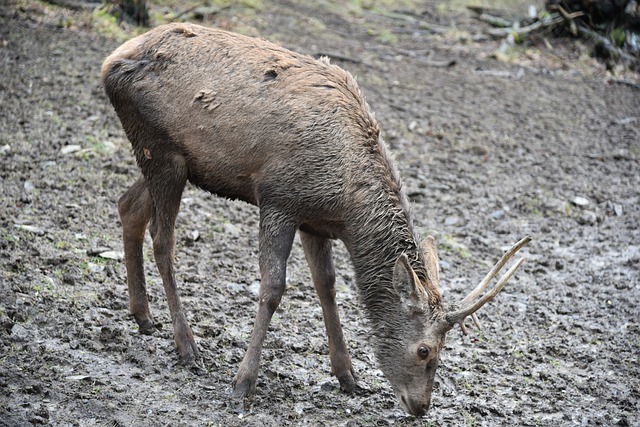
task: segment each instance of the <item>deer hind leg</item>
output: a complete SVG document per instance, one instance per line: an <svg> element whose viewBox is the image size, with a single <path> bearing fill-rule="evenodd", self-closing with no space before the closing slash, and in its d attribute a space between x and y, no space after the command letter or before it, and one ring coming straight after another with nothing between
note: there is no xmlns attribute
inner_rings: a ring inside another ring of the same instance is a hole
<svg viewBox="0 0 640 427"><path fill-rule="evenodd" d="M301 240L307 262L310 268L313 282L322 307L324 321L329 343L329 349L332 372L338 379L342 390L350 393L354 391L357 386L352 364L344 339L338 310L335 298L335 272L332 257L332 248L330 239L313 235L300 230Z"/></svg>
<svg viewBox="0 0 640 427"><path fill-rule="evenodd" d="M158 162L158 166L147 179L149 191L153 204L154 215L150 229L153 241L153 246L155 261L161 276L171 316L174 330L174 338L179 354L180 362L187 365L194 362L198 352L191 328L183 311L177 289L174 265L175 243L175 224L179 210L181 197L187 180L187 169L183 158L168 153L164 156L154 156L149 162ZM145 165L145 171L154 166Z"/></svg>
<svg viewBox="0 0 640 427"><path fill-rule="evenodd" d="M118 202L118 209L123 229L123 240L129 299L130 312L134 317L139 326L139 331L144 334L152 334L156 329L150 312L146 287L143 262L143 245L145 232L153 212L152 203L145 178L141 176L122 196Z"/></svg>
<svg viewBox="0 0 640 427"><path fill-rule="evenodd" d="M262 206L260 213L259 248L259 263L261 278L258 309L247 350L232 383L233 390L232 399L239 400L251 395L254 391L258 373L261 350L272 316L279 304L284 293L286 280L286 263L290 253L295 233L295 225L285 217Z"/></svg>

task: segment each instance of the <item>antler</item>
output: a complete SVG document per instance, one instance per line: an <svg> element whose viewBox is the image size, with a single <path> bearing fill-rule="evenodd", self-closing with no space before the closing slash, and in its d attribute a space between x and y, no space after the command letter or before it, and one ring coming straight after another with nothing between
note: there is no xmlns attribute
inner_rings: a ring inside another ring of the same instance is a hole
<svg viewBox="0 0 640 427"><path fill-rule="evenodd" d="M446 313L445 320L451 327L457 323L460 324L463 334L466 335L467 331L464 322L467 316L471 315L474 322L479 329L480 327L475 312L492 299L502 290L506 283L514 274L524 261L524 258L520 258L500 279L485 295L478 299L493 279L513 256L518 251L532 240L530 236L526 236L518 242L510 249L506 252L479 284L458 304L459 309Z"/></svg>

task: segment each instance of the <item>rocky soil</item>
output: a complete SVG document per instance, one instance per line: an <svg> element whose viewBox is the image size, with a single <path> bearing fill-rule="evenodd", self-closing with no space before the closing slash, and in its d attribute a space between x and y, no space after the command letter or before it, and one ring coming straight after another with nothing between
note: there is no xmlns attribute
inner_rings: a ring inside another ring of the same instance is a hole
<svg viewBox="0 0 640 427"><path fill-rule="evenodd" d="M376 366L347 256L341 243L335 243L339 301L346 337L363 391L353 395L342 394L330 370L322 316L298 241L289 262L288 288L266 339L257 393L248 412L240 414L228 405L229 385L245 349L257 304L257 210L249 205L218 198L188 186L177 228L180 291L202 355L199 370L178 366L168 309L149 245L145 253L153 314L163 328L153 336L140 335L129 313L116 200L139 175L127 141L98 80L101 62L120 42L96 31L96 16L27 0L11 0L0 3L0 426L108 426L323 425L562 426L640 426L640 91L616 78L586 54L587 47L572 40L551 38L524 46L501 46L502 41L481 36L485 27L465 11L434 1L402 2L402 7L356 7L356 3L293 1L238 2L210 13L205 24L265 37L304 54L326 55L356 76L399 163L421 235L436 235L441 261L442 289L446 302L460 299L478 282L506 248L528 233L534 240L524 251L525 265L502 293L479 313L484 329L463 337L456 328L448 336L429 414L421 420L408 416L399 407L390 386Z"/></svg>

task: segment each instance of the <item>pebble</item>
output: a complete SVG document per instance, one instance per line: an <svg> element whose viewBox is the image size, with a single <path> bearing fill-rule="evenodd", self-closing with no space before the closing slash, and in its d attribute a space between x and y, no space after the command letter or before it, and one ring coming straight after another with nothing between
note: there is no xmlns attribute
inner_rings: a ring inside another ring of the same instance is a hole
<svg viewBox="0 0 640 427"><path fill-rule="evenodd" d="M240 228L230 223L224 223L223 228L225 233L229 234L233 236L238 236L240 233Z"/></svg>
<svg viewBox="0 0 640 427"><path fill-rule="evenodd" d="M492 217L495 219L500 219L504 217L505 215L505 211L502 209L498 209L500 210L497 210L492 213Z"/></svg>
<svg viewBox="0 0 640 427"><path fill-rule="evenodd" d="M107 251L101 252L97 254L100 258L115 260L120 260L124 259L124 253L122 252L114 251L111 250Z"/></svg>
<svg viewBox="0 0 640 427"><path fill-rule="evenodd" d="M249 291L253 294L257 296L259 295L260 285L260 281L256 280L257 281L252 282L250 286L249 287Z"/></svg>
<svg viewBox="0 0 640 427"><path fill-rule="evenodd" d="M622 205L618 204L614 204L613 207L614 207L614 211L617 216L621 216L623 214L623 210Z"/></svg>
<svg viewBox="0 0 640 427"><path fill-rule="evenodd" d="M578 221L580 224L587 225L593 225L597 223L597 216L595 212L589 211L585 211L580 217Z"/></svg>
<svg viewBox="0 0 640 427"><path fill-rule="evenodd" d="M246 285L244 284L233 282L227 282L226 287L226 289L232 293L238 293L242 292L246 290Z"/></svg>
<svg viewBox="0 0 640 427"><path fill-rule="evenodd" d="M14 325L11 331L11 336L13 340L13 341L22 342L26 341L29 335L29 331L23 326L19 324L14 324Z"/></svg>
<svg viewBox="0 0 640 427"><path fill-rule="evenodd" d="M34 226L22 224L15 224L15 227L19 229L39 235L44 235L45 231L41 228Z"/></svg>
<svg viewBox="0 0 640 427"><path fill-rule="evenodd" d="M459 221L458 217L454 216L450 216L445 219L445 225L449 226L451 225L455 225Z"/></svg>
<svg viewBox="0 0 640 427"><path fill-rule="evenodd" d="M572 199L572 203L576 206L581 207L585 207L589 205L589 200L585 198L580 196L577 196Z"/></svg>
<svg viewBox="0 0 640 427"><path fill-rule="evenodd" d="M23 190L24 188L25 193L29 194L33 192L35 189L35 188L34 184L29 181L25 181L23 185Z"/></svg>
<svg viewBox="0 0 640 427"><path fill-rule="evenodd" d="M568 203L564 201L553 197L549 197L549 198L544 200L544 204L543 206L548 210L562 213L566 212L566 209L565 204Z"/></svg>
<svg viewBox="0 0 640 427"><path fill-rule="evenodd" d="M66 155L69 154L76 152L82 149L83 148L79 145L67 145L60 150L60 154Z"/></svg>

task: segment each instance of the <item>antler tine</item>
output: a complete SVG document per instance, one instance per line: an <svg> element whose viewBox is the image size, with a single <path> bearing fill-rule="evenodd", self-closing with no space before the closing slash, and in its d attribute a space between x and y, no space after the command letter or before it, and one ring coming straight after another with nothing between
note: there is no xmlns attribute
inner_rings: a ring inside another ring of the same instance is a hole
<svg viewBox="0 0 640 427"><path fill-rule="evenodd" d="M514 254L531 241L531 236L526 236L518 242L510 249L506 252L490 271L476 287L476 288L467 295L459 304L460 307L465 307L477 299L487 287L493 279Z"/></svg>
<svg viewBox="0 0 640 427"><path fill-rule="evenodd" d="M456 323L460 323L462 331L466 336L466 328L464 325L465 318L470 315L475 316L475 312L492 299L503 289L507 282L515 273L524 261L524 258L520 258L501 278L492 289L491 289L481 298L471 305L464 306L459 310L453 312L447 313L445 317L447 322L452 325ZM476 316L474 321L478 327L480 326Z"/></svg>
<svg viewBox="0 0 640 427"><path fill-rule="evenodd" d="M526 236L507 251L474 290L469 293L459 304L459 309L446 314L445 318L450 327L456 323L460 324L463 334L467 335L467 331L464 321L470 314L476 326L480 329L480 324L475 312L492 299L503 289L507 282L515 273L524 261L524 258L520 258L481 299L479 297L489 284L514 254L531 241L531 236Z"/></svg>

